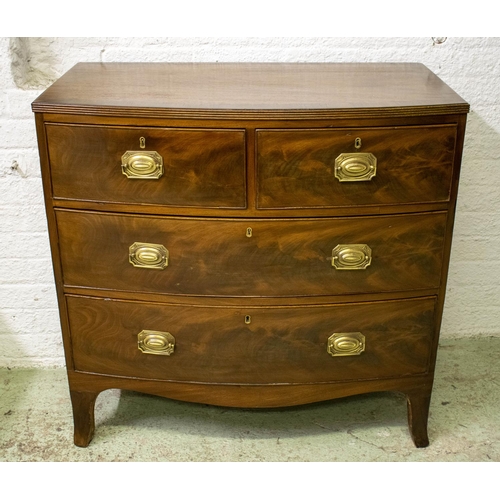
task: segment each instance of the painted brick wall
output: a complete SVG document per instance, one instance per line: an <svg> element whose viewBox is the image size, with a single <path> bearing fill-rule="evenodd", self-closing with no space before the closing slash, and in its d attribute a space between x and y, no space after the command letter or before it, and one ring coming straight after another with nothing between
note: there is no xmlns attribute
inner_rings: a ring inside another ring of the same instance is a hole
<svg viewBox="0 0 500 500"><path fill-rule="evenodd" d="M455 234L442 333L444 337L500 335L500 259L494 258L500 242L500 78L500 38L447 38L443 44L427 38L25 38L0 38L0 239L2 251L0 273L0 366L64 365L42 193L34 124L30 104L42 90L76 63L82 61L183 61L374 62L423 62L471 104L466 137L462 176L455 227Z"/></svg>

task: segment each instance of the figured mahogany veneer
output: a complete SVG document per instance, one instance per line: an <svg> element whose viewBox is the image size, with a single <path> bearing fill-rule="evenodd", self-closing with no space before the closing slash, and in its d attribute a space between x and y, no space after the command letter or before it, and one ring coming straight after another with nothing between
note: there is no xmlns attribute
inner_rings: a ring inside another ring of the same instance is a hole
<svg viewBox="0 0 500 500"><path fill-rule="evenodd" d="M440 286L446 212L431 212L407 215L306 219L247 219L241 220L180 218L120 215L95 212L68 211L57 209L56 214L60 238L61 260L65 286L70 287L93 287L102 289L162 293L170 295L256 297L312 296L431 289ZM129 261L129 246L136 241L165 245L169 253L169 266L160 271L146 270L132 266ZM365 271L348 271L335 269L332 265L332 251L337 245L368 243L372 251L372 261ZM246 231L251 226L253 237L246 237Z"/></svg>
<svg viewBox="0 0 500 500"><path fill-rule="evenodd" d="M431 353L435 297L335 305L261 308L257 307L214 307L170 305L69 296L67 300L71 327L75 367L77 371L125 376L198 383L249 384L276 384L325 383L338 381L392 377L395 372L404 376L425 374ZM146 323L151 330L175 332L175 352L169 360L159 356L142 354L137 348L137 334ZM363 331L366 338L366 352L359 356L344 356L334 359L326 353L327 340L333 332L348 332ZM247 325L241 319L249 315L252 321Z"/></svg>
<svg viewBox="0 0 500 500"><path fill-rule="evenodd" d="M49 124L46 129L51 166L53 198L97 201L109 203L145 204L158 205L246 208L245 131L135 127L101 127ZM124 175L116 176L116 165L121 163L121 157L128 150L141 150L140 137L146 138L143 150L155 150L164 160L164 174L155 182L132 182Z"/></svg>
<svg viewBox="0 0 500 500"><path fill-rule="evenodd" d="M94 403L99 392L116 387L188 401L236 407L262 408L304 404L375 391L399 391L407 395L409 428L416 446L428 446L427 422L445 291L457 191L468 104L423 65L413 64L77 64L34 102L48 221L75 428L75 444L87 447L94 433Z"/></svg>
<svg viewBox="0 0 500 500"><path fill-rule="evenodd" d="M448 201L450 196L452 167L455 151L456 126L451 125L426 127L384 127L365 129L273 130L260 130L256 131L258 192L257 204L259 208L319 207L378 205ZM334 161L340 154L356 152L355 140L358 136L363 139L360 150L372 153L383 167L378 169L377 175L369 182L355 182L348 186L338 181L334 174Z"/></svg>

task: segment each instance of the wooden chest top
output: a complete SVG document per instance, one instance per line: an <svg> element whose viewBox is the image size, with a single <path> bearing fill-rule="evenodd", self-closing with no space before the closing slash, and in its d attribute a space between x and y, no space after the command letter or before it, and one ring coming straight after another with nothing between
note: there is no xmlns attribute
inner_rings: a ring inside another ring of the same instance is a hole
<svg viewBox="0 0 500 500"><path fill-rule="evenodd" d="M317 118L322 114L329 117L364 117L399 114L410 115L462 113L468 111L469 105L440 79L423 65L415 63L399 64L383 63L363 64L341 63L330 64L220 63L205 64L197 63L157 64L125 63L79 63L35 100L33 107L34 112L46 112L121 115L126 112L128 116L141 115L168 117L217 118L222 116L244 118L272 117L281 118L304 118L312 114Z"/></svg>

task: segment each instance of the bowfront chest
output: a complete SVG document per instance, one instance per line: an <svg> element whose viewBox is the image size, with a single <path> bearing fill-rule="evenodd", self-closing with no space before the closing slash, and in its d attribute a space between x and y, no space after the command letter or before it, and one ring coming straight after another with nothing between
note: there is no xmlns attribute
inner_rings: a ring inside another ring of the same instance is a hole
<svg viewBox="0 0 500 500"><path fill-rule="evenodd" d="M76 65L34 102L45 197L77 444L86 447L94 433L94 403L99 392L113 387L182 400L234 407L264 408L297 405L375 391L400 391L407 396L410 433L417 447L428 446L427 423L444 298L460 166L468 104L421 64L80 64Z"/></svg>

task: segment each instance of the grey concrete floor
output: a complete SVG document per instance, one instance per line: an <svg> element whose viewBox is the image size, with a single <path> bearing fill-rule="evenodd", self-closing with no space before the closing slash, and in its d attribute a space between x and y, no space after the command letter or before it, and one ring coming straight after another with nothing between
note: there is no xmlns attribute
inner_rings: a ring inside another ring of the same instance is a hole
<svg viewBox="0 0 500 500"><path fill-rule="evenodd" d="M88 449L75 447L72 441L72 418L65 369L0 369L0 462L157 462L164 461L187 462L498 462L500 458L500 338L490 338L444 340L439 348L437 370L429 420L430 447L423 449L415 448L408 433L405 397L398 394L385 393L365 395L306 406L276 410L240 410L185 403L131 392L111 390L100 394L96 404L96 433Z"/></svg>

